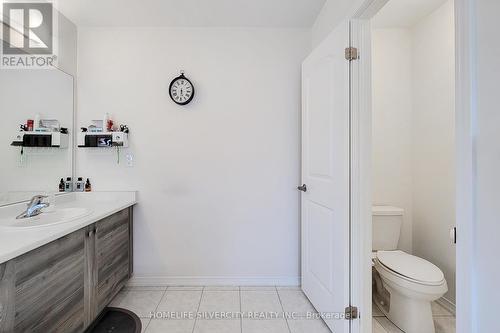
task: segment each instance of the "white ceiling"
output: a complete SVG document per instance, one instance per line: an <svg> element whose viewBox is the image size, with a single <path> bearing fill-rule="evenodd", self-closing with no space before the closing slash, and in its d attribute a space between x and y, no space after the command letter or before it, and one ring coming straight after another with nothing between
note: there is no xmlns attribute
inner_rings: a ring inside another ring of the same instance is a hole
<svg viewBox="0 0 500 333"><path fill-rule="evenodd" d="M177 26L184 27L230 27L311 27L326 0L59 0L56 5L62 13L79 26L123 26L173 27Z"/></svg>
<svg viewBox="0 0 500 333"><path fill-rule="evenodd" d="M413 26L428 15L445 3L448 0L390 0L372 20L372 26L375 28L408 28Z"/></svg>

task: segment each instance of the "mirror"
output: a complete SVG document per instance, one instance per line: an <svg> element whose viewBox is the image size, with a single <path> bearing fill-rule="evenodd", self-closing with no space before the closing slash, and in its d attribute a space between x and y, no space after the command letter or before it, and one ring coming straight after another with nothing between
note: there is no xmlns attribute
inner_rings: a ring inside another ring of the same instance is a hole
<svg viewBox="0 0 500 333"><path fill-rule="evenodd" d="M0 206L30 199L34 194L58 192L58 185L61 178L72 177L73 163L73 122L74 116L73 77L58 69L10 69L0 71L0 152L1 156L0 191ZM58 127L67 128L68 133L64 135L64 130L60 131ZM24 131L20 129L20 125L27 126Z"/></svg>

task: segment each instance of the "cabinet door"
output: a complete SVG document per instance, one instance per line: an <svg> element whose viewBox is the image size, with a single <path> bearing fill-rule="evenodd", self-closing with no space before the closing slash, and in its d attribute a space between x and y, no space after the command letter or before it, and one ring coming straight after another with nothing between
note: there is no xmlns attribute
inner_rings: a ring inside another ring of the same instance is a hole
<svg viewBox="0 0 500 333"><path fill-rule="evenodd" d="M1 264L0 267L0 332L12 332L14 328L15 310L15 263L14 259L9 261Z"/></svg>
<svg viewBox="0 0 500 333"><path fill-rule="evenodd" d="M9 307L7 313L13 313L13 318L7 319L0 327L1 332L65 332L81 332L84 328L84 237L83 231L78 231L73 233L16 258L4 264L3 275L2 297L6 297L6 303L14 308Z"/></svg>
<svg viewBox="0 0 500 333"><path fill-rule="evenodd" d="M129 277L130 236L129 223L129 209L125 209L106 218L96 223L95 241L97 280L96 303L97 315L101 312L116 295L126 283Z"/></svg>
<svg viewBox="0 0 500 333"><path fill-rule="evenodd" d="M98 314L95 301L96 297L96 288L97 278L96 259L95 252L96 248L95 243L96 224L92 224L84 228L83 230L85 234L85 259L84 302L85 327L88 327L96 318Z"/></svg>

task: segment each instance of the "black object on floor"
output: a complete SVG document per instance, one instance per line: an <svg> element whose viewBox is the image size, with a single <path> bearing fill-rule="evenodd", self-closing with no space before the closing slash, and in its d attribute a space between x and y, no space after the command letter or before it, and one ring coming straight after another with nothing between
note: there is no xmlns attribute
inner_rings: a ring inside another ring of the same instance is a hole
<svg viewBox="0 0 500 333"><path fill-rule="evenodd" d="M120 308L108 307L103 310L103 311L97 320L87 329L86 333L140 333L142 328L141 322L138 316L134 313L128 310Z"/></svg>

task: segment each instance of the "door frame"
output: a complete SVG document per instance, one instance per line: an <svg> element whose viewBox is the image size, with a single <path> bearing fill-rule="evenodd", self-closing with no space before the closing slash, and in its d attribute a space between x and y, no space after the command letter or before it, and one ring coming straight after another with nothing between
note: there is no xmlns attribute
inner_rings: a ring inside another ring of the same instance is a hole
<svg viewBox="0 0 500 333"><path fill-rule="evenodd" d="M372 95L371 74L371 34L370 19L390 0L364 0L351 17L351 46L358 48L360 57L351 64L351 225L351 299L353 305L358 305L360 309L360 319L352 323L352 333L363 333L372 331L371 278L372 223L371 172ZM454 0L455 20L455 75L456 187L456 226L458 233L458 241L456 245L456 317L457 333L477 332L473 277L474 234L476 191L476 165L475 158L476 152L475 137L477 132L476 127L475 73L476 60L474 50L474 29L475 23L474 6L475 0Z"/></svg>

